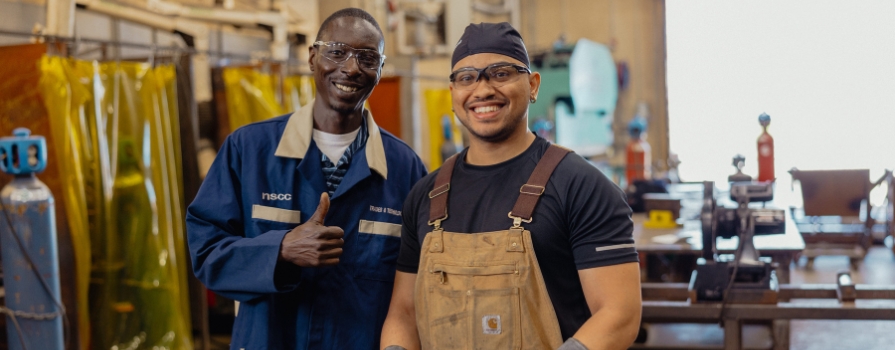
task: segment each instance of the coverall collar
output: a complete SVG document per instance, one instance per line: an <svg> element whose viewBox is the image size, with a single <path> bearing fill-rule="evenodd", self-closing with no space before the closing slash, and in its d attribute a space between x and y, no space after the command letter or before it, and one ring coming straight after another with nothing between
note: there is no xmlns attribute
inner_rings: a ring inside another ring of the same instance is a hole
<svg viewBox="0 0 895 350"><path fill-rule="evenodd" d="M312 140L313 120L312 112L314 100L313 99L304 106L290 116L276 151L275 156L299 159L305 158ZM369 133L365 148L366 159L370 169L381 175L383 179L387 179L387 163L380 131L369 110L364 110Z"/></svg>

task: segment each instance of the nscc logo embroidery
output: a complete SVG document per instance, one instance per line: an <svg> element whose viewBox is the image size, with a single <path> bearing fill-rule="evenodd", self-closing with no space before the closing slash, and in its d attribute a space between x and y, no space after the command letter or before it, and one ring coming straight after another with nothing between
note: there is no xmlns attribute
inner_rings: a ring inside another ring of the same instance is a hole
<svg viewBox="0 0 895 350"><path fill-rule="evenodd" d="M262 193L262 200L291 200L293 195L289 194L266 193L265 193Z"/></svg>

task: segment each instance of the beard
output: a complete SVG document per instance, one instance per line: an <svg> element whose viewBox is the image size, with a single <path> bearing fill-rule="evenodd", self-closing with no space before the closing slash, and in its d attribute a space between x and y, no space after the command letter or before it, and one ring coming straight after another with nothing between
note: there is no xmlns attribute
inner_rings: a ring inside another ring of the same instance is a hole
<svg viewBox="0 0 895 350"><path fill-rule="evenodd" d="M472 136L482 141L490 143L499 143L505 141L511 137L514 133L526 119L524 114L517 118L509 120L497 129L486 132L482 131L482 132L476 130L468 125L461 118L460 121Z"/></svg>

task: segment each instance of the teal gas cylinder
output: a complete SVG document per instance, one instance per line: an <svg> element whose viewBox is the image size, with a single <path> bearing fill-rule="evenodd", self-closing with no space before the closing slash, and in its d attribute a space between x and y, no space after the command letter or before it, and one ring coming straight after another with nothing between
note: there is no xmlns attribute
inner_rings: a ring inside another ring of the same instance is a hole
<svg viewBox="0 0 895 350"><path fill-rule="evenodd" d="M13 175L15 179L0 190L0 203L2 210L0 217L0 245L5 293L5 308L1 309L6 317L9 349L19 350L54 349L64 349L63 321L64 315L61 300L54 206L54 199L48 187L35 176L46 167L46 143L43 137L30 135L29 129L19 128L14 131L14 136L0 138L0 170Z"/></svg>

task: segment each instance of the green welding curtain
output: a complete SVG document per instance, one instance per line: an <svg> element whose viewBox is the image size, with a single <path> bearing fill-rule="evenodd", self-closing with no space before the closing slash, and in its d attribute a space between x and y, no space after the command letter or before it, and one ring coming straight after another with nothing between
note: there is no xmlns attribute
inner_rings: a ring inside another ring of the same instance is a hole
<svg viewBox="0 0 895 350"><path fill-rule="evenodd" d="M78 214L77 219L87 221L79 226L89 232L80 243L89 256L85 266L78 265L79 281L89 281L78 286L86 289L90 321L90 343L92 349L192 349L187 281L180 139L176 99L175 68L168 65L153 67L143 63L121 62L96 63L46 56L41 62L41 91L50 116L54 138L64 140L55 151L63 155L66 172L72 175L66 186L66 192L87 211Z"/></svg>

